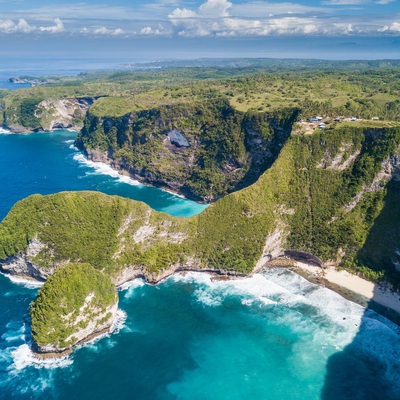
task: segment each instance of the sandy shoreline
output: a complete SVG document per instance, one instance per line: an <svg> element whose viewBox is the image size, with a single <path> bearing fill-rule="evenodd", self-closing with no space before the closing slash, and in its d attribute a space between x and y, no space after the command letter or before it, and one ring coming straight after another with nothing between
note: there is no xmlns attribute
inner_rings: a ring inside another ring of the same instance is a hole
<svg viewBox="0 0 400 400"><path fill-rule="evenodd" d="M389 287L371 282L356 275L350 273L344 270L338 270L333 267L321 267L297 261L294 261L292 265L287 267L292 271L296 272L310 281L324 286L338 293L347 299L357 303L364 307L369 308L383 315L394 322L400 325L400 294Z"/></svg>

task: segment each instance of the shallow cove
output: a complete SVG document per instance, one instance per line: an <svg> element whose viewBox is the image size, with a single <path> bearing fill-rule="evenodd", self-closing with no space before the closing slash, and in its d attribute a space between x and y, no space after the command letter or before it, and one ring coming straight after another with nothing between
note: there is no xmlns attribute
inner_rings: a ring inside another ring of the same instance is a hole
<svg viewBox="0 0 400 400"><path fill-rule="evenodd" d="M400 344L397 326L326 289L311 284L289 271L272 270L248 279L214 282L205 274L176 275L153 287L137 280L120 292L120 319L115 333L76 349L69 358L56 361L34 362L29 350L30 334L27 310L38 289L12 283L4 275L0 277L0 399L89 399L216 399L320 399L323 394L329 360L351 344L351 349L338 359L339 368L330 368L329 381L345 383L342 372L351 358L357 360L357 382L369 393L385 393L387 399L400 399ZM75 133L59 131L53 133L24 135L0 135L0 175L3 185L0 195L0 216L4 216L15 201L35 192L50 193L62 190L95 189L145 201L153 207L177 215L191 215L203 207L159 190L138 185L132 181L127 182L105 166L90 164L71 146ZM353 399L358 387L353 388L345 398Z"/></svg>

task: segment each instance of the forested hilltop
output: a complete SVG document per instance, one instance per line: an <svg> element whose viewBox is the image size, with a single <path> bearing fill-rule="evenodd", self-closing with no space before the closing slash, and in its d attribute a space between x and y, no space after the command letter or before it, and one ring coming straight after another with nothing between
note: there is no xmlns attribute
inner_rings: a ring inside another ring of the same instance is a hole
<svg viewBox="0 0 400 400"><path fill-rule="evenodd" d="M271 166L292 131L307 134L316 129L296 122L318 116L324 117L325 129L332 129L344 120L337 117L362 119L365 126L388 127L400 119L400 67L397 61L353 62L336 62L301 60L239 60L199 60L186 63L185 67L178 68L173 62L137 66L140 70L80 74L76 77L59 77L43 78L43 85L12 92L1 91L0 105L3 127L18 132L59 128L72 128L80 131L76 144L93 160L107 162L145 183L170 189L198 201L211 202L227 194L251 185Z"/></svg>
<svg viewBox="0 0 400 400"><path fill-rule="evenodd" d="M267 261L283 255L294 256L307 252L320 259L322 263L339 266L358 273L371 280L388 282L400 289L400 130L399 67L388 62L383 66L359 67L352 71L347 63L336 71L325 67L293 66L277 70L253 66L249 68L171 68L81 77L80 83L60 81L60 86L43 86L3 94L4 121L9 128L11 120L24 129L43 129L42 118L52 117L52 124L57 123L58 114L67 101L79 107L81 129L76 142L92 159L105 161L147 182L174 189L192 197L214 203L199 215L187 219L173 217L153 210L143 203L93 192L67 192L46 196L34 195L17 203L0 225L0 267L3 272L45 280L61 268L51 283L52 292L68 295L68 269L84 268L73 277L82 285L80 309L85 311L94 295L87 283L94 270L106 276L105 281L97 275L100 287L109 287L108 278L117 286L138 276L154 283L178 270L200 270L235 275L246 275L263 267ZM39 307L49 305L42 299L31 308L36 331L36 343L59 352L80 340L71 327L66 331L59 327L49 340ZM116 308L110 291L106 300L99 298L97 329L110 325L110 312Z"/></svg>
<svg viewBox="0 0 400 400"><path fill-rule="evenodd" d="M95 108L100 116L121 116L130 112L149 109L161 104L189 103L207 101L211 97L224 96L236 110L245 112L251 109L268 112L279 110L283 107L299 107L302 111L301 118L307 118L317 114L356 116L366 118L378 117L387 120L399 120L400 65L398 61L342 61L332 62L316 60L299 60L237 59L233 60L199 60L185 63L186 67L179 67L173 62L133 66L139 70L82 73L74 77L46 77L42 85L16 91L0 90L0 123L15 130L38 130L66 126L82 127L87 107L100 97L110 97L109 101L100 104Z"/></svg>

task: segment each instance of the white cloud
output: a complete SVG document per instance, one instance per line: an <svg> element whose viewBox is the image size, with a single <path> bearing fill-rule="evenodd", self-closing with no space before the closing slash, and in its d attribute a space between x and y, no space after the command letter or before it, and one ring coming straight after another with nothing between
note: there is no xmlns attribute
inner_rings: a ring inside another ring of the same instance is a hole
<svg viewBox="0 0 400 400"><path fill-rule="evenodd" d="M3 33L9 34L14 33L29 33L37 29L36 27L30 25L25 19L21 18L16 22L15 22L9 19L5 20L0 20L0 32Z"/></svg>
<svg viewBox="0 0 400 400"><path fill-rule="evenodd" d="M15 24L12 20L6 19L8 20L0 20L0 32L6 33L10 33L14 31L15 25Z"/></svg>
<svg viewBox="0 0 400 400"><path fill-rule="evenodd" d="M297 14L315 13L320 14L331 13L330 9L323 7L304 6L305 5L288 2L275 2L277 3L262 1L255 1L246 3L239 4L232 7L231 12L232 16L252 18L262 18L264 17L288 13Z"/></svg>
<svg viewBox="0 0 400 400"><path fill-rule="evenodd" d="M354 32L353 26L352 24L340 23L334 23L333 26L335 29L336 27L335 31L340 34L346 34L344 35L350 34Z"/></svg>
<svg viewBox="0 0 400 400"><path fill-rule="evenodd" d="M62 22L59 18L56 18L54 21L55 26L45 27L42 26L38 29L43 32L55 33L59 33L64 31L64 26Z"/></svg>
<svg viewBox="0 0 400 400"><path fill-rule="evenodd" d="M271 13L265 14L269 17L251 18L247 18L232 16L229 15L228 10L235 10L230 2L225 0L208 0L200 6L197 11L177 8L169 15L169 19L178 31L179 36L211 36L213 35L221 37L244 36L264 36L274 34L312 34L318 32L318 28L315 24L312 18L287 17L279 18L271 18ZM250 3L257 7L265 7L266 3ZM286 8L285 13L289 12Z"/></svg>
<svg viewBox="0 0 400 400"><path fill-rule="evenodd" d="M378 29L379 32L383 32L398 33L400 32L400 23L398 22L394 22L390 25L387 25L382 28Z"/></svg>
<svg viewBox="0 0 400 400"><path fill-rule="evenodd" d="M63 19L86 20L108 20L135 19L144 17L148 14L140 12L140 10L129 7L111 6L104 4L88 4L83 2L79 3L61 3L53 2L53 5L49 5L24 9L21 9L20 12L30 16L30 18L40 19L42 20L54 18L55 15L61 15Z"/></svg>
<svg viewBox="0 0 400 400"><path fill-rule="evenodd" d="M25 19L21 18L20 18L17 23L10 19L4 20L0 20L0 33L12 34L13 33L23 33L25 34L33 32L39 32L48 33L52 34L62 32L64 31L64 26L61 20L57 17L54 21L55 25L51 26L40 26L38 27L34 25L29 24Z"/></svg>
<svg viewBox="0 0 400 400"><path fill-rule="evenodd" d="M183 9L177 8L167 16L172 20L177 19L200 18L219 18L228 16L228 9L232 7L232 3L226 0L208 0L200 6L196 12L192 10L184 8Z"/></svg>
<svg viewBox="0 0 400 400"><path fill-rule="evenodd" d="M125 31L119 28L115 29L110 29L103 26L103 27L93 29L91 32L92 33L95 35L102 35L115 36L122 35L126 32Z"/></svg>
<svg viewBox="0 0 400 400"><path fill-rule="evenodd" d="M198 14L192 10L176 8L168 17L172 20L178 19L197 18L198 16Z"/></svg>
<svg viewBox="0 0 400 400"><path fill-rule="evenodd" d="M226 0L207 0L206 2L202 4L199 8L199 14L202 16L209 17L213 18L224 17L228 16L228 9L232 7L232 3Z"/></svg>
<svg viewBox="0 0 400 400"><path fill-rule="evenodd" d="M338 6L357 5L363 5L368 4L371 2L368 0L325 0L327 1L323 1L322 4Z"/></svg>
<svg viewBox="0 0 400 400"><path fill-rule="evenodd" d="M31 25L24 19L19 19L18 23L15 26L15 30L16 32L25 33L29 33L36 30L37 28Z"/></svg>
<svg viewBox="0 0 400 400"><path fill-rule="evenodd" d="M145 26L147 27L142 28L139 33L140 35L149 36L160 35L163 33L158 29L153 29L153 28L149 26Z"/></svg>

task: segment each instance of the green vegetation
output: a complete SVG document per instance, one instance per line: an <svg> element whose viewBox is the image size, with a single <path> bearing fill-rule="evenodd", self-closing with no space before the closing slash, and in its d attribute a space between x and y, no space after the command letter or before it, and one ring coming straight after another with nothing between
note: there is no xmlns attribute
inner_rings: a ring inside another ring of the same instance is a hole
<svg viewBox="0 0 400 400"><path fill-rule="evenodd" d="M37 297L30 307L30 313L33 338L36 344L42 347L50 345L62 350L70 347L76 343L77 339L75 335L78 331L87 327L90 322L97 321L100 327L112 316L107 314L107 310L117 302L117 295L115 287L111 282L110 277L95 270L90 264L74 263L60 266L40 290Z"/></svg>
<svg viewBox="0 0 400 400"><path fill-rule="evenodd" d="M76 143L90 155L100 153L148 183L166 186L190 196L208 201L218 200L199 215L186 219L173 217L152 210L143 203L93 192L67 192L46 196L34 195L17 203L0 225L0 261L24 254L43 278L56 271L45 283L30 310L34 340L39 345L66 349L77 342L75 333L93 322L102 327L112 316L106 310L118 300L113 285L121 281L123 271L128 268L154 282L169 270L197 268L227 271L238 274L250 274L260 258L287 249L306 251L374 281L387 281L400 290L400 189L398 168L400 164L400 64L390 61L333 63L292 60L286 62L267 60L227 60L223 66L212 67L205 59L202 64L179 69L172 64L156 71L89 73L72 78L52 78L45 85L0 95L1 122L35 129L45 126L54 114L51 105L44 111L41 100L92 96L99 97L84 117L78 108L72 119L84 125ZM298 121L318 114L326 117L327 129L314 131ZM190 146L179 147L167 137L171 131L182 134ZM347 122L334 121L337 116L356 116L363 120ZM36 256L27 255L33 240L36 246Z"/></svg>
<svg viewBox="0 0 400 400"><path fill-rule="evenodd" d="M114 105L119 104L119 100L107 98L101 99L89 111L82 130L77 137L78 146L87 151L94 150L102 152L115 160L123 168L149 183L156 184L161 182L172 189L181 188L185 194L195 198L209 201L254 183L263 172L272 164L289 135L298 113L298 109L287 109L266 114L254 111L245 113L236 111L225 98L220 96L210 99L206 102L189 102L155 106L150 109L129 113L121 117L107 117L115 111ZM167 139L167 134L173 130L178 130L188 141L190 146L186 148L179 148ZM98 104L103 108L111 102L110 111L102 117L95 115L99 111Z"/></svg>
<svg viewBox="0 0 400 400"><path fill-rule="evenodd" d="M79 193L62 193L50 196L44 205L42 196L34 195L25 201L19 202L13 207L11 214L4 219L0 227L1 234L0 259L25 250L30 240L37 236L39 241L47 245L36 257L34 262L40 266L46 267L55 262L66 260L88 262L100 269L106 268L111 257L117 249L118 243L117 234L123 219L132 205L129 200L117 197L98 197L97 193L85 192ZM138 203L137 210L145 208L144 204ZM13 214L17 217L9 217Z"/></svg>
<svg viewBox="0 0 400 400"><path fill-rule="evenodd" d="M262 254L267 239L278 229L283 248L308 251L320 257L325 261L334 260L346 267L356 270L373 280L386 279L396 284L400 282L394 263L400 261L395 244L399 242L399 233L388 215L396 215L400 203L395 201L397 186L377 177L391 162L395 164L400 142L400 128L371 128L346 127L320 132L313 135L292 135L286 142L273 165L251 186L220 199L199 215L188 219L176 218L152 210L144 204L117 197L88 192L78 193L63 193L47 196L34 196L17 203L0 225L0 260L25 250L33 237L46 245L33 261L41 268L51 267L67 260L88 262L116 278L125 267L133 266L148 276L156 276L169 267L182 265L199 265L203 268L222 269L248 274ZM377 246L372 238L390 242L390 255L384 254L388 246Z"/></svg>
<svg viewBox="0 0 400 400"><path fill-rule="evenodd" d="M45 79L47 84L11 92L2 91L0 95L4 100L7 125L19 124L28 128L34 128L38 125L32 108L29 112L31 117L24 116L21 120L21 112L27 111L30 107L21 106L25 100L34 101L38 99L61 98L102 97L93 107L92 114L98 116L120 117L131 112L146 110L162 105L192 102L206 102L211 98L222 96L228 99L233 107L238 111L246 112L251 109L266 112L278 111L283 107L298 108L302 110L301 117L308 118L317 114L336 116L357 116L366 119L378 117L382 120L399 120L400 102L398 95L400 88L400 64L396 61L356 62L327 62L304 60L243 60L198 61L187 63L187 67L177 68L173 63L165 63L165 68L149 70L87 73L81 74L76 77L54 77Z"/></svg>

